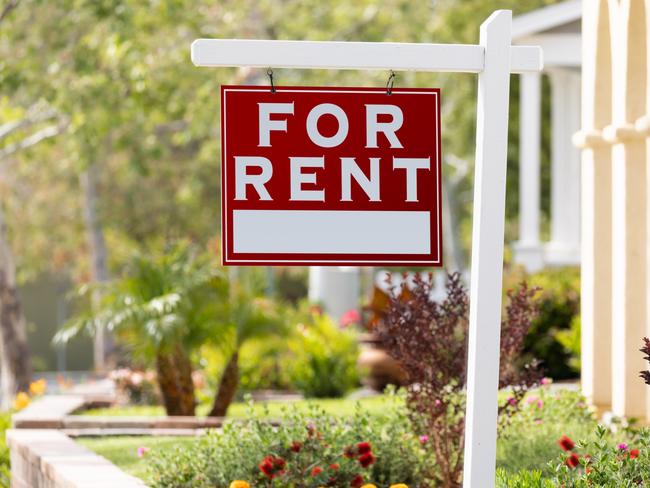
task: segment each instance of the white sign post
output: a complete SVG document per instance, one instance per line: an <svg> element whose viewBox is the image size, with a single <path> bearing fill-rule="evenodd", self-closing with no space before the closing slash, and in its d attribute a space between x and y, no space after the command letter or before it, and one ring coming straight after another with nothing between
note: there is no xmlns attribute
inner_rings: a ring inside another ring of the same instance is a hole
<svg viewBox="0 0 650 488"><path fill-rule="evenodd" d="M493 488L495 481L501 307L509 96L510 73L539 72L542 68L542 53L539 47L511 46L511 11L501 10L493 13L481 26L480 45L342 42L198 39L192 45L192 60L195 65L209 67L240 67L322 69L410 70L440 72L478 73L477 134L475 169L468 361L467 406L464 476L464 487L469 488Z"/></svg>

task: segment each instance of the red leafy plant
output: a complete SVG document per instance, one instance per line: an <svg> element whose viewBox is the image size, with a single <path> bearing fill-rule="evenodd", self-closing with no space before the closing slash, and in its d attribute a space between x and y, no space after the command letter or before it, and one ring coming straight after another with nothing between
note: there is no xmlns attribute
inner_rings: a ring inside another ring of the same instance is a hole
<svg viewBox="0 0 650 488"><path fill-rule="evenodd" d="M429 450L434 461L424 466L424 478L428 480L429 486L458 487L461 483L464 441L467 346L469 315L469 299L460 274L448 274L445 299L438 303L432 299L432 275L416 274L410 286L405 278L400 286L394 286L389 276L390 295L389 308L384 321L378 325L377 332L387 352L401 364L408 377L406 401L410 421L417 436L427 441L421 443L423 448ZM501 419L516 414L527 391L541 382L542 374L537 362L525 363L522 358L525 337L537 312L534 297L538 290L523 283L515 291L509 291L505 317L501 326L500 373L500 388L510 387L511 396L499 409Z"/></svg>

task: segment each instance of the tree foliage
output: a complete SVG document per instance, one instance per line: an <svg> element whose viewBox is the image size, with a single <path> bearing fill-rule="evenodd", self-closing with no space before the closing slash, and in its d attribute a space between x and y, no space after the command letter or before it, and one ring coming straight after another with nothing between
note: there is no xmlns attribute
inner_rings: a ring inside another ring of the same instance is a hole
<svg viewBox="0 0 650 488"><path fill-rule="evenodd" d="M172 241L182 236L207 246L218 233L219 178L218 87L220 83L267 83L264 70L195 68L189 60L189 44L198 37L427 42L477 42L479 24L494 8L513 8L515 14L554 2L550 0L439 0L431 3L405 0L373 0L321 2L317 0L225 0L221 2L177 0L61 0L56 2L22 0L5 20L0 31L0 122L23 123L38 106L40 121L26 124L0 141L0 152L52 126L57 133L0 160L4 196L12 240L18 253L20 275L26 277L44 269L66 270L82 281L89 279L88 250L83 234L78 174L90 165L99 165L99 212L107 237L111 267L120 266L135 248ZM445 126L444 154L471 161L474 143L475 77L467 75L439 75L423 73L398 73L396 86L442 85ZM275 70L278 84L351 85L384 86L387 72ZM461 193L464 207L460 221L469 222L467 198ZM463 190L472 188L468 177Z"/></svg>

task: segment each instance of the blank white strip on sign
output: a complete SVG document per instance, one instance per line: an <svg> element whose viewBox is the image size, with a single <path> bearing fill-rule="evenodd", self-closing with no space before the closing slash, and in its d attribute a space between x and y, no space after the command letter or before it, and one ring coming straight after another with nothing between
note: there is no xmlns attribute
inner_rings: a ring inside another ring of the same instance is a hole
<svg viewBox="0 0 650 488"><path fill-rule="evenodd" d="M430 211L341 211L233 210L233 245L235 253L291 253L300 254L313 253L332 254L337 253L360 254L427 254L431 252L430 233Z"/></svg>

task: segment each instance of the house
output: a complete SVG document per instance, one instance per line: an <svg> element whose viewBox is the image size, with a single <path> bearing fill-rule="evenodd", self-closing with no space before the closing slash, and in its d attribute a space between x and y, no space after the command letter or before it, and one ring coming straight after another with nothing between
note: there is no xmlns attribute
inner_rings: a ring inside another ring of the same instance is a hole
<svg viewBox="0 0 650 488"><path fill-rule="evenodd" d="M580 152L572 143L572 135L580 129L581 87L581 38L582 0L569 0L513 18L513 44L538 45L543 48L545 70L541 73L528 73L520 75L520 146L519 239L514 245L514 260L530 271L536 271L546 266L578 265L580 261ZM540 239L541 213L541 180L540 165L542 114L542 77L548 77L550 87L551 121L551 138L550 241L544 242Z"/></svg>

